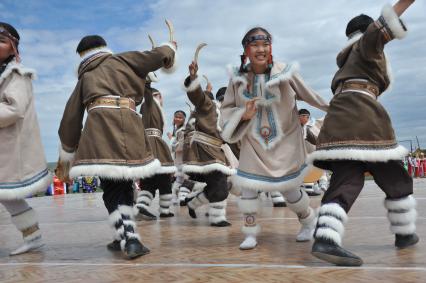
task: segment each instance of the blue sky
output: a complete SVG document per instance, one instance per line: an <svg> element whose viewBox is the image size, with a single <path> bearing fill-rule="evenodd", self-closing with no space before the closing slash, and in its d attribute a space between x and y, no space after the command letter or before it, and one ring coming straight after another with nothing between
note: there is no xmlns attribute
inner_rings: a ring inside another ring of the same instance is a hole
<svg viewBox="0 0 426 283"><path fill-rule="evenodd" d="M383 5L389 1L337 0L320 1L314 0L258 1L254 0L228 1L179 0L139 1L124 0L116 1L96 1L22 0L18 1L0 0L0 20L13 24L21 34L21 53L25 66L37 69L38 78L34 83L36 105L47 161L56 161L58 153L58 142L57 131L65 104L76 82L75 71L80 60L74 51L82 36L89 34L101 34L114 52L151 49L146 34L150 33L159 44L167 40L167 30L163 19L168 18L174 23L179 47L179 69L175 74L167 75L159 73L160 81L156 86L165 96L165 108L170 130L172 114L176 109L188 110L186 96L181 86L196 45L201 41L209 44L200 54L200 71L208 76L213 83L214 91L227 84L226 64L239 64L239 56L242 51L240 45L241 38L248 29L257 25L265 26L273 35L274 60L287 62L298 61L301 65L301 74L309 85L316 90L327 100L331 99L330 82L336 70L335 57L346 41L344 31L347 21L355 15L366 13L377 19ZM399 140L414 139L417 134L421 145L426 148L426 81L426 38L423 33L426 28L426 1L417 1L403 16L409 30L407 38L390 43L386 48L392 67L395 80L392 90L384 94L380 100L390 114ZM321 117L324 113L309 107L314 116ZM301 102L300 107L307 106Z"/></svg>
<svg viewBox="0 0 426 283"><path fill-rule="evenodd" d="M50 0L2 0L1 4L6 13L8 20L18 23L20 28L45 29L53 30L74 29L81 29L90 33L95 33L113 27L126 27L142 23L150 18L149 6L143 2L150 3L149 1L139 1L127 0L113 1L109 0L103 1L72 1Z"/></svg>

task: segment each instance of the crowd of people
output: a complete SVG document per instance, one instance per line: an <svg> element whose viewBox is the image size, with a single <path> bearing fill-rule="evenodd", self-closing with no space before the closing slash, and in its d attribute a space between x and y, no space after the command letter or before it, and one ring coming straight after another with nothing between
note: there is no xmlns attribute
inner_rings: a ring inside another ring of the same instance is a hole
<svg viewBox="0 0 426 283"><path fill-rule="evenodd" d="M423 152L417 153L418 152L414 152L407 155L404 159L404 166L408 172L409 175L414 178L425 178L426 176L426 160Z"/></svg>
<svg viewBox="0 0 426 283"><path fill-rule="evenodd" d="M413 180L401 161L408 151L397 143L389 115L377 99L390 85L391 75L388 70L384 48L390 40L403 38L408 31L399 16L415 1L399 0L394 6L385 5L377 21L363 14L352 19L346 26L347 45L337 56L338 69L331 84L334 95L330 102L325 101L317 92L307 85L298 71L298 64L281 62L272 57L273 36L261 26L250 29L242 38L241 65L229 69L229 84L213 95L211 83L203 88L199 77L197 59L200 45L188 67L188 75L183 81L187 99L194 105L185 124L186 112L181 110L175 111L173 132L167 134L169 142L165 139L164 96L154 86L158 79L157 70L170 74L174 71L178 47L169 21L170 41L145 52L133 51L113 54L103 37L96 35L84 36L75 49L81 59L78 69L78 81L66 105L59 128L60 152L56 175L65 182L83 176L98 176L114 239L106 247L113 252L122 252L126 258L133 259L151 252L143 243L135 222L135 217L154 219L157 214L149 210L158 190L160 218L174 217L172 203L175 195L177 203L187 207L189 216L197 219L197 208L208 206L209 225L223 229L231 224L227 217L227 200L230 193L237 195L243 220L241 250L255 249L261 228L259 223L259 193L270 194L275 207L286 206L296 215L301 227L294 241L307 242L313 239L312 256L337 265L360 266L363 259L344 248L342 243L347 215L363 187L365 173L369 172L386 196L384 203L397 248L405 248L417 244L415 200L413 196ZM44 190L52 180L47 168L38 127L32 92L33 71L21 66L18 48L20 37L16 29L8 23L0 23L0 134L2 139L0 181L0 200L12 216L12 221L22 233L25 243L11 254L28 252L43 245L37 215L24 199L29 194ZM322 189L324 193L318 213L311 205L307 190L309 186ZM325 113L324 119L313 120L308 110L297 108L297 101L303 101ZM424 172L414 162L410 172ZM313 172L320 172L319 177L307 179Z"/></svg>

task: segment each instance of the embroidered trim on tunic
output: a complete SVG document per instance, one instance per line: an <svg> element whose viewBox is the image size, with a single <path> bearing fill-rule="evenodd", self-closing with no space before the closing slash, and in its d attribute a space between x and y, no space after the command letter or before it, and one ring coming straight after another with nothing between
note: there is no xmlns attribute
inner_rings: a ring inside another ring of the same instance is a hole
<svg viewBox="0 0 426 283"><path fill-rule="evenodd" d="M133 99L125 97L115 96L109 95L107 96L102 96L95 99L87 106L87 112L89 112L94 109L99 108L108 108L121 109L119 108L129 109L133 111L137 110L136 109L135 101Z"/></svg>
<svg viewBox="0 0 426 283"><path fill-rule="evenodd" d="M155 160L152 156L148 156L150 157L140 160L132 160L118 159L120 160L114 159L86 159L80 160L73 164L73 168L74 167L81 165L104 165L125 166L132 166L136 167L139 166L143 166L152 162Z"/></svg>
<svg viewBox="0 0 426 283"><path fill-rule="evenodd" d="M223 142L222 140L204 133L199 131L193 131L189 133L188 132L188 137L190 140L190 144L192 144L194 142L203 143L201 144L206 144L206 145L220 148L222 146Z"/></svg>
<svg viewBox="0 0 426 283"><path fill-rule="evenodd" d="M260 181L272 183L278 183L288 181L296 178L300 176L301 172L308 166L307 164L303 164L299 170L293 173L280 177L276 177L264 176L251 173L245 172L239 169L237 171L237 176L258 181Z"/></svg>
<svg viewBox="0 0 426 283"><path fill-rule="evenodd" d="M381 146L393 146L397 144L395 140L377 140L373 141L355 140L347 140L343 141L337 141L325 143L320 143L322 144L317 145L317 148L321 147L334 146L344 146L349 144L350 145L361 145L359 146L371 145L376 146L374 145Z"/></svg>
<svg viewBox="0 0 426 283"><path fill-rule="evenodd" d="M271 106L266 106L268 107L259 107L258 109L256 125L256 135L267 147L278 137L278 133L277 126L276 124L274 115ZM270 127L266 126L262 126L262 114L265 110L267 116Z"/></svg>
<svg viewBox="0 0 426 283"><path fill-rule="evenodd" d="M371 150L390 149L397 148L398 144L394 143L396 144L389 145L377 144L378 145L368 144L359 145L353 144L348 145L346 144L339 145L323 146L317 146L317 150L330 150L337 149L335 150L352 149Z"/></svg>
<svg viewBox="0 0 426 283"><path fill-rule="evenodd" d="M145 133L147 136L160 137L160 138L162 137L162 133L159 129L153 128L147 128L146 130L145 128Z"/></svg>
<svg viewBox="0 0 426 283"><path fill-rule="evenodd" d="M258 75L255 75L254 77L254 81L252 93L251 93L246 89L245 88L242 95L248 99L252 99L256 97L258 97L257 88L258 84L260 84ZM268 74L265 74L265 79L264 86L265 86L263 89L265 91L265 95L263 96L261 96L267 100L275 99L276 97L275 95L269 92L266 86L266 84L270 79ZM262 87L262 85L260 88L262 92ZM282 73L278 73L280 74L276 74L279 75ZM277 76L275 75L273 77Z"/></svg>
<svg viewBox="0 0 426 283"><path fill-rule="evenodd" d="M186 165L190 165L203 167L203 166L216 164L224 166L228 168L228 166L222 161L217 159L213 159L211 160L202 162L196 161L185 161L184 159L184 166Z"/></svg>
<svg viewBox="0 0 426 283"><path fill-rule="evenodd" d="M12 182L0 183L0 189L11 189L20 187L29 186L33 184L46 177L49 173L48 169L47 168L42 171L34 176L26 180L19 182Z"/></svg>
<svg viewBox="0 0 426 283"><path fill-rule="evenodd" d="M268 79L267 81L272 80L279 77L279 76L283 75L288 72L290 71L290 70L293 66L293 64L286 64L286 67L280 72L276 74L275 74Z"/></svg>
<svg viewBox="0 0 426 283"><path fill-rule="evenodd" d="M254 135L261 145L266 149L272 148L272 144L277 141L282 134L277 127L279 124L277 121L277 116L273 110L272 105L261 105L257 104L258 110L256 116L256 125L254 129ZM268 91L266 85L266 81L269 81L269 76L265 74L265 80L263 83L259 80L259 76L255 74L254 79L254 83L252 87L252 93L250 93L246 90L243 91L243 95L247 98L251 99L255 97L259 97L258 93L258 89L265 92L265 96L260 95L267 100L271 100L277 97L269 92ZM262 121L263 115L267 115L267 123L265 124L266 121Z"/></svg>

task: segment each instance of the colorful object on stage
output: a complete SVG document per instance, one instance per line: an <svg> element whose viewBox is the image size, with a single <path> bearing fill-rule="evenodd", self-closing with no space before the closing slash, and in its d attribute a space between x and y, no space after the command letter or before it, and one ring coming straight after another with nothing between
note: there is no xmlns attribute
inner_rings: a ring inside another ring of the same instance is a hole
<svg viewBox="0 0 426 283"><path fill-rule="evenodd" d="M305 177L303 182L306 183L314 183L318 181L321 177L323 175L324 171L316 167L312 167L312 168L309 172Z"/></svg>
<svg viewBox="0 0 426 283"><path fill-rule="evenodd" d="M66 194L66 184L62 181L55 175L53 178L53 195L61 195Z"/></svg>
<svg viewBox="0 0 426 283"><path fill-rule="evenodd" d="M98 179L94 177L83 177L81 180L82 189L84 193L95 193L98 185Z"/></svg>

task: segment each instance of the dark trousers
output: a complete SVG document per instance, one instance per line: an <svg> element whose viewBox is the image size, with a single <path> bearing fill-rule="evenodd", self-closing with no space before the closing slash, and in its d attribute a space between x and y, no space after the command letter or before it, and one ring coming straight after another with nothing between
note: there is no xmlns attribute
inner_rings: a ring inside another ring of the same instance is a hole
<svg viewBox="0 0 426 283"><path fill-rule="evenodd" d="M153 196L155 196L156 191L158 188L160 195L171 194L172 192L172 175L170 174L157 174L151 177L147 178L146 178L140 181L142 191L143 190L149 191Z"/></svg>
<svg viewBox="0 0 426 283"><path fill-rule="evenodd" d="M360 193L364 185L365 172L370 172L376 183L385 194L387 199L396 199L405 197L413 193L413 181L404 168L402 162L398 161L378 162L346 161L335 161L330 163L330 169L333 173L331 177L329 189L324 194L321 204L330 203L337 203L347 212L348 212Z"/></svg>
<svg viewBox="0 0 426 283"><path fill-rule="evenodd" d="M105 179L101 179L101 187L103 191L103 198L105 206L110 214L116 210L119 205L133 206L133 181L129 180L119 180Z"/></svg>
<svg viewBox="0 0 426 283"><path fill-rule="evenodd" d="M204 182L208 185L204 188L204 192L206 196L210 203L223 201L227 198L229 193L227 186L227 176L219 171L208 172L210 173L198 174L190 174L190 179L196 181L200 182Z"/></svg>
<svg viewBox="0 0 426 283"><path fill-rule="evenodd" d="M191 191L193 190L195 183L193 181L186 179L185 179L182 184L181 187L184 187L190 190Z"/></svg>

